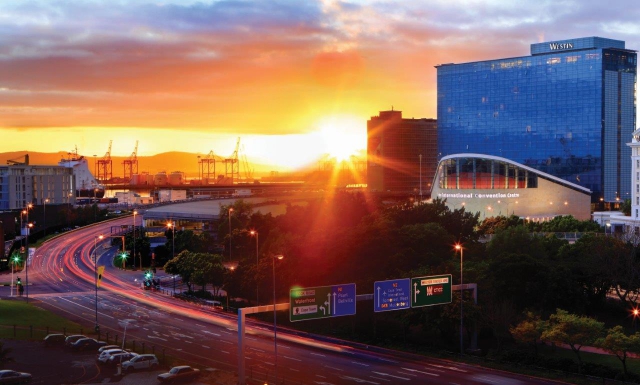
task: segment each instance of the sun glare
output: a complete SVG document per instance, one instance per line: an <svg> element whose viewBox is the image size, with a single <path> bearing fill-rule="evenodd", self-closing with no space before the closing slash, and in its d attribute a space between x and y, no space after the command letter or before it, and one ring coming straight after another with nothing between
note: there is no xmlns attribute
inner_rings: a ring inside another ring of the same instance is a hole
<svg viewBox="0 0 640 385"><path fill-rule="evenodd" d="M366 122L361 118L353 116L334 116L324 119L319 123L318 128L319 141L318 145L322 147L321 152L328 154L331 158L335 158L338 162L349 159L352 155L356 155L361 150L366 149Z"/></svg>

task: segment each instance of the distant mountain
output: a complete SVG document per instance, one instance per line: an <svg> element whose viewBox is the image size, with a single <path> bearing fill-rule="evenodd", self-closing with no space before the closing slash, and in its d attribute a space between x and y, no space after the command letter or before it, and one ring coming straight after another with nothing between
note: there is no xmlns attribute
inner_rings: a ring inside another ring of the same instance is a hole
<svg viewBox="0 0 640 385"><path fill-rule="evenodd" d="M203 158L206 156L185 152L167 152L149 156L138 156L138 173L146 172L150 174L155 174L162 171L169 173L175 171L179 171L184 172L187 177L197 177L199 174L199 156ZM26 151L17 151L0 153L0 164L7 164L7 160L24 161L24 155L28 153L29 157L29 164L36 165L55 165L63 159L67 159L72 155L67 152L48 153L32 152ZM262 164L250 163L249 167L254 169L254 177L259 177L264 175L268 175L270 171L278 170L277 166ZM123 176L124 172L123 161L129 157L122 157L112 156L112 168L114 177ZM225 167L221 158L216 158L216 164L215 175L223 175L225 172ZM91 171L95 173L95 162L102 157L85 156L89 159ZM240 168L241 176L244 177L245 168L241 163Z"/></svg>

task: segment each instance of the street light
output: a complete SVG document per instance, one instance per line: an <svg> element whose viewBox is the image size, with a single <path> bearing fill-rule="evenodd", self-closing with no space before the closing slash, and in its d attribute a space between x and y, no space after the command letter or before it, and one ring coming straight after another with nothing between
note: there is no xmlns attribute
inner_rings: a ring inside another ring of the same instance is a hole
<svg viewBox="0 0 640 385"><path fill-rule="evenodd" d="M259 305L258 280L258 276L259 256L259 233L255 230L251 230L250 233L253 237L254 234L256 238L256 305Z"/></svg>
<svg viewBox="0 0 640 385"><path fill-rule="evenodd" d="M93 252L94 258L94 272L95 294L95 332L97 333L99 332L98 315L98 283L97 276L98 278L97 271L97 239L101 240L105 238L102 234L98 236L94 236L94 247Z"/></svg>
<svg viewBox="0 0 640 385"><path fill-rule="evenodd" d="M226 308L227 313L229 310L229 292L226 288L225 293L226 291L226 303L227 301ZM232 266L228 269L231 271L232 274L235 268Z"/></svg>
<svg viewBox="0 0 640 385"><path fill-rule="evenodd" d="M455 245L455 249L460 251L460 308L461 312L460 323L460 353L463 354L463 247L459 243Z"/></svg>
<svg viewBox="0 0 640 385"><path fill-rule="evenodd" d="M19 262L20 260L19 256L18 255L14 255L11 259L12 266L11 285L11 295L9 296L13 297L14 277L14 270L15 264Z"/></svg>
<svg viewBox="0 0 640 385"><path fill-rule="evenodd" d="M422 202L422 197L423 193L422 186L422 154L419 154L419 161L420 165L419 170L419 190L420 202Z"/></svg>
<svg viewBox="0 0 640 385"><path fill-rule="evenodd" d="M633 320L634 332L636 329L636 319L640 314L640 310L638 308L634 308L632 311Z"/></svg>
<svg viewBox="0 0 640 385"><path fill-rule="evenodd" d="M43 200L44 209L43 210L43 219L44 235L46 238L46 229L47 231L46 224L46 204L50 202L51 201L47 198Z"/></svg>
<svg viewBox="0 0 640 385"><path fill-rule="evenodd" d="M168 222L166 226L171 229L172 229L172 259L175 258L175 223L171 222ZM175 274L173 277L173 294L175 297Z"/></svg>
<svg viewBox="0 0 640 385"><path fill-rule="evenodd" d="M26 292L26 301L28 304L29 298L29 284L28 275L29 255L29 242L28 238L30 230L33 226L33 224L29 223L29 209L33 208L33 204L29 203L26 208L27 231L26 232L26 256L25 260Z"/></svg>
<svg viewBox="0 0 640 385"><path fill-rule="evenodd" d="M229 229L229 261L233 260L232 259L232 246L231 242L232 238L231 219L231 214L234 210L232 206L228 209Z"/></svg>
<svg viewBox="0 0 640 385"><path fill-rule="evenodd" d="M136 219L137 211L133 209L133 265L135 271L136 246ZM142 271L142 262L140 258L140 268Z"/></svg>
<svg viewBox="0 0 640 385"><path fill-rule="evenodd" d="M605 235L607 235L607 231L610 235L611 233L611 223L606 223L605 231Z"/></svg>
<svg viewBox="0 0 640 385"><path fill-rule="evenodd" d="M282 255L276 255L272 257L273 287L273 305L274 327L274 351L275 357L274 364L275 362L275 367L274 371L275 377L274 376L275 382L273 383L277 383L277 333L276 310L276 291L275 268L275 259L281 260L285 257Z"/></svg>

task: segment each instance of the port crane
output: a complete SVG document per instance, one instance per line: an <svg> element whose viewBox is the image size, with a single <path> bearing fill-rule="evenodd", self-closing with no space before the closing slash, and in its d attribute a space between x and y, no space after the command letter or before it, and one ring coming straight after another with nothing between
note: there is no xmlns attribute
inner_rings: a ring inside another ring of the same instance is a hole
<svg viewBox="0 0 640 385"><path fill-rule="evenodd" d="M204 158L198 157L200 159L198 160L202 184L210 184L215 181L216 175L216 162L215 155L212 149Z"/></svg>
<svg viewBox="0 0 640 385"><path fill-rule="evenodd" d="M240 137L238 137L235 149L230 158L224 158L223 162L225 166L225 179L231 184L233 184L235 179L236 181L239 177L239 164L238 155L240 144Z"/></svg>
<svg viewBox="0 0 640 385"><path fill-rule="evenodd" d="M30 155L26 154L22 156L14 159L10 159L6 161L7 165L29 165L29 156Z"/></svg>
<svg viewBox="0 0 640 385"><path fill-rule="evenodd" d="M130 181L133 175L138 173L138 162L137 155L138 145L138 141L136 140L135 148L133 152L129 158L124 160L122 164L123 164L123 170L124 174L123 175L124 179Z"/></svg>
<svg viewBox="0 0 640 385"><path fill-rule="evenodd" d="M111 156L112 140L110 140L108 149L106 153L102 158L97 161L97 180L103 183L107 182L111 180L113 176L112 161Z"/></svg>

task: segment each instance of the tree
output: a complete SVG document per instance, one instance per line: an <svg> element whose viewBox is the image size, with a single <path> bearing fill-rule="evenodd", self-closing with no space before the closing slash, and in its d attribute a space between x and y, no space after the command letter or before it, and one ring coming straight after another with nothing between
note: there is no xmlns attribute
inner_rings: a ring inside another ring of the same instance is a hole
<svg viewBox="0 0 640 385"><path fill-rule="evenodd" d="M625 216L631 216L631 200L629 199L625 199L620 205L620 210L622 211Z"/></svg>
<svg viewBox="0 0 640 385"><path fill-rule="evenodd" d="M540 316L533 313L528 310L525 314L525 319L514 327L510 328L510 332L512 336L517 342L532 345L537 355L538 349L538 345L541 341L541 337L546 328L546 321L541 320Z"/></svg>
<svg viewBox="0 0 640 385"><path fill-rule="evenodd" d="M542 334L541 339L560 344L568 344L577 357L579 364L579 371L581 374L582 368L582 361L579 353L581 348L586 345L594 345L601 335L604 329L604 323L598 321L589 317L570 314L566 311L561 309L557 309L556 313L551 315L546 329Z"/></svg>
<svg viewBox="0 0 640 385"><path fill-rule="evenodd" d="M627 369L626 360L628 356L628 353L636 353L640 352L640 333L636 333L632 335L628 336L624 333L623 327L619 325L609 329L608 328L606 337L599 339L596 343L597 346L615 355L622 362L625 377L627 377Z"/></svg>

